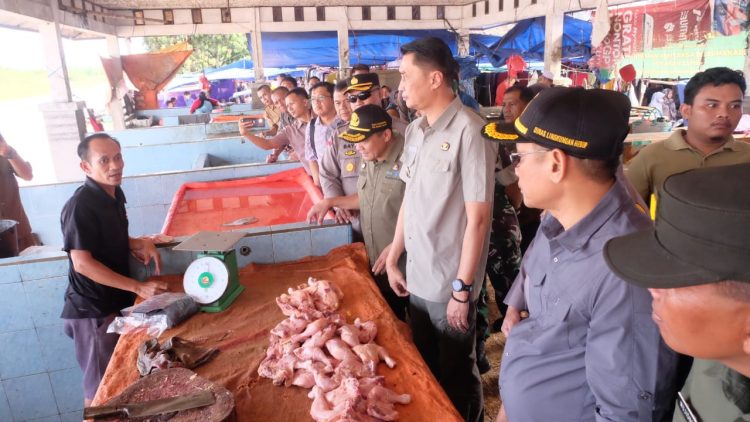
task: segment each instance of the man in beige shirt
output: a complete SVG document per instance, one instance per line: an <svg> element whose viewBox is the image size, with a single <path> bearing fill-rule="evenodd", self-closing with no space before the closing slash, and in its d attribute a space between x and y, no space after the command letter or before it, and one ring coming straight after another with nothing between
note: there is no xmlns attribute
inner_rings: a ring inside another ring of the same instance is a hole
<svg viewBox="0 0 750 422"><path fill-rule="evenodd" d="M270 86L265 84L258 87L257 92L258 97L264 106L264 117L266 118L269 129L266 134L274 135L278 129L278 125L281 112L275 108L273 102L271 93L272 93Z"/></svg>
<svg viewBox="0 0 750 422"><path fill-rule="evenodd" d="M458 65L446 44L438 38L422 38L402 46L401 87L407 106L416 110L423 116L408 125L400 175L406 184L406 191L399 215L394 238L386 263L390 285L398 295L410 297L409 313L414 343L458 411L466 421L475 422L483 420L483 402L481 381L476 363L475 343L476 327L476 304L485 271L494 187L494 170L497 146L483 140L479 132L485 121L472 110L464 106L453 90L454 77L458 72ZM407 253L406 278L399 269L398 261L405 249Z"/></svg>
<svg viewBox="0 0 750 422"><path fill-rule="evenodd" d="M726 67L717 67L698 73L690 79L685 89L685 99L680 108L681 115L688 120L688 129L674 132L667 140L646 146L634 157L627 167L626 174L628 179L648 204L652 194L657 194L665 179L670 175L701 167L712 167L746 163L750 162L750 145L733 139L732 134L742 115L742 106L746 85L743 75Z"/></svg>

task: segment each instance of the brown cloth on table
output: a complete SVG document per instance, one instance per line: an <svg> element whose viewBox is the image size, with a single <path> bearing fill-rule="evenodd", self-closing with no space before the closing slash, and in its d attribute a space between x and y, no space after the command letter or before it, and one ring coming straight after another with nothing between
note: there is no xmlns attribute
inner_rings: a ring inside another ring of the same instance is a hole
<svg viewBox="0 0 750 422"><path fill-rule="evenodd" d="M309 390L297 387L279 387L258 375L257 371L269 342L269 330L284 318L274 299L291 287L304 283L310 276L334 282L342 289L344 296L339 313L351 322L356 318L375 321L378 327L376 342L386 348L398 363L392 370L382 363L377 372L385 377L385 385L400 394L407 393L413 397L409 405L397 406L400 421L462 421L459 415L410 340L407 327L397 320L386 304L369 274L369 262L363 245L358 243L334 249L327 256L310 258L288 263L267 265L252 264L240 270L240 282L247 288L226 311L219 313L201 313L163 334L163 338L178 336L190 340L203 347L216 347L221 353L213 360L195 369L199 375L224 386L235 394L237 421L313 421L309 414L312 402L307 396ZM121 337L93 403L103 403L140 378L135 364L139 347L147 338L146 334L128 334ZM171 281L176 290L181 289L181 276L163 276L158 279Z"/></svg>

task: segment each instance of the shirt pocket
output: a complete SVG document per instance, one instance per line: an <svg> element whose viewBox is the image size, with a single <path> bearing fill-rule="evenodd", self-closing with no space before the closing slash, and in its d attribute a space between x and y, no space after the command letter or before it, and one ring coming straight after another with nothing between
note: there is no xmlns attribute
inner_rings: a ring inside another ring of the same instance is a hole
<svg viewBox="0 0 750 422"><path fill-rule="evenodd" d="M546 313L539 317L537 322L540 332L539 343L540 351L552 353L557 351L568 350L570 347L569 334L569 316L571 304L562 300L557 300L556 302L550 303Z"/></svg>
<svg viewBox="0 0 750 422"><path fill-rule="evenodd" d="M446 159L430 159L427 163L427 168L430 172L437 173L446 173L450 171L451 166L450 160Z"/></svg>
<svg viewBox="0 0 750 422"><path fill-rule="evenodd" d="M379 191L384 195L385 195L384 199L388 198L392 195L403 195L403 191L405 186L404 182L400 179L395 179L383 177Z"/></svg>
<svg viewBox="0 0 750 422"><path fill-rule="evenodd" d="M341 178L358 177L359 175L360 167L359 158L349 158L342 161L341 172Z"/></svg>

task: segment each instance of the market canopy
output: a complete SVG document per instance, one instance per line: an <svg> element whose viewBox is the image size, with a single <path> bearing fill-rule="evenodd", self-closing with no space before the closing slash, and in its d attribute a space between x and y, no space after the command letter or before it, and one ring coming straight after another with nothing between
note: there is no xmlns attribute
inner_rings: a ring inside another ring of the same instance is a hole
<svg viewBox="0 0 750 422"><path fill-rule="evenodd" d="M544 61L545 16L521 21L517 24L497 42L485 48L481 38L477 38L477 42L472 41L472 47L488 59L495 67L501 67L505 65L505 61L512 55L520 55L527 61ZM562 59L573 62L585 62L591 57L591 38L592 26L590 22L565 16L563 28Z"/></svg>
<svg viewBox="0 0 750 422"><path fill-rule="evenodd" d="M300 67L314 65L336 67L339 63L338 39L336 31L315 31L311 32L262 32L262 42L263 64L267 67ZM421 37L434 36L444 40L455 55L457 51L457 43L455 34L447 30L413 30L387 31L349 31L349 49L350 63L355 64L381 65L396 60L400 57L400 49L402 45ZM248 48L251 52L250 34L248 34Z"/></svg>

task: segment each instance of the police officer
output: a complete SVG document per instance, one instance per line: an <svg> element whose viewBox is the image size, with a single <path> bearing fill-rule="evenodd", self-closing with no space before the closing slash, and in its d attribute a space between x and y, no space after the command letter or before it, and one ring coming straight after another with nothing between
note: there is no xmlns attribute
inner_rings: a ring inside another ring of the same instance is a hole
<svg viewBox="0 0 750 422"><path fill-rule="evenodd" d="M309 220L321 223L328 210L333 207L351 210L359 210L363 236L374 278L382 294L393 311L399 319L405 320L408 299L396 295L390 287L385 269L385 263L395 231L399 210L404 196L405 184L399 177L402 166L401 157L404 145L404 139L392 131L392 120L385 110L376 105L364 105L352 113L348 130L338 136L357 149L363 160L357 182L357 192L351 195L326 198L317 203L310 211L308 215ZM399 261L400 270L405 271L405 254Z"/></svg>
<svg viewBox="0 0 750 422"><path fill-rule="evenodd" d="M353 76L347 80L348 85L345 94L350 103L352 110L356 110L360 107L367 104L377 105L382 107L382 99L380 87L379 76L375 73L367 73ZM392 123L394 131L404 135L406 128L406 123L396 118Z"/></svg>
<svg viewBox="0 0 750 422"><path fill-rule="evenodd" d="M335 135L328 140L327 146L321 155L319 162L321 187L325 198L331 198L351 195L357 193L357 180L360 171L361 157L354 145L345 141L338 136L347 130L352 112L350 105L345 93L348 87L348 79L337 83L334 89L333 101L337 116L333 125L336 129ZM351 223L355 241L362 241L362 235L357 211L344 209L336 207L335 212L336 223Z"/></svg>
<svg viewBox="0 0 750 422"><path fill-rule="evenodd" d="M610 268L623 279L638 286L648 288L653 298L653 317L666 343L675 351L695 357L691 372L677 400L673 421L750 421L750 261L748 257L748 239L750 235L750 197L744 184L729 182L750 179L750 163L730 166L702 168L671 176L661 185L656 210L656 228L610 240L604 247L605 257Z"/></svg>

